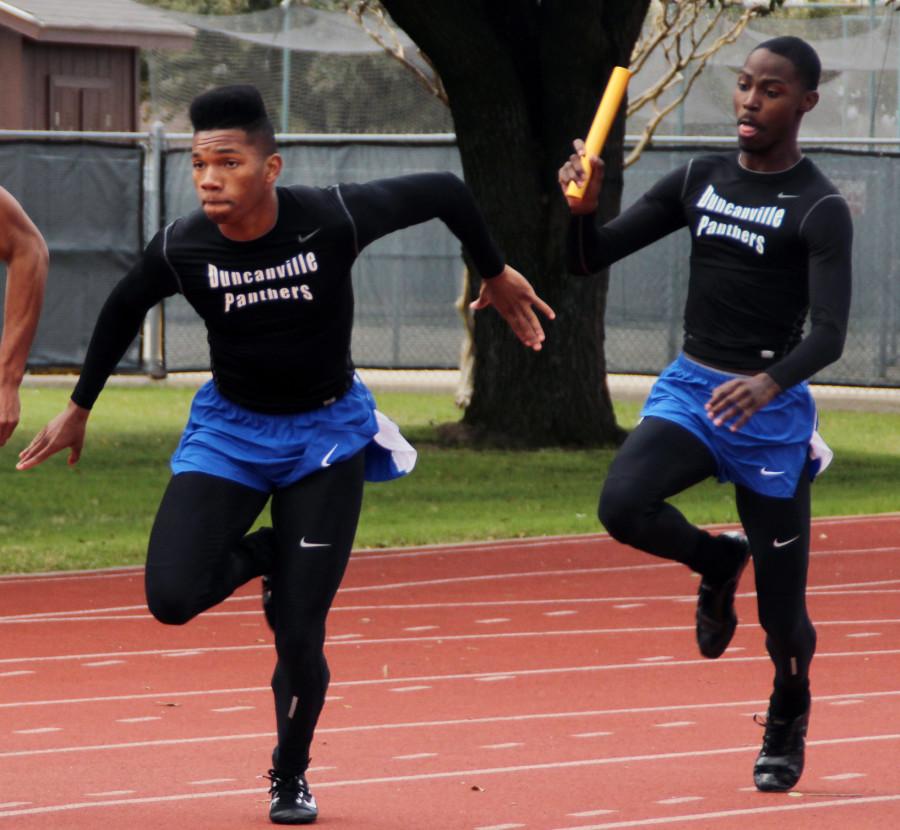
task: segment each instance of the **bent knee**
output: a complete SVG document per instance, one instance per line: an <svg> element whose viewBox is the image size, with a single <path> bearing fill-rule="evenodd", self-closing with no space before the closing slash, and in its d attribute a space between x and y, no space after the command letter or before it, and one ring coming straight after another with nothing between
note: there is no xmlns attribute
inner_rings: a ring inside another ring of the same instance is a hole
<svg viewBox="0 0 900 830"><path fill-rule="evenodd" d="M169 598L148 596L147 602L150 612L157 621L167 625L183 625L190 621L197 613L194 608L175 598Z"/></svg>
<svg viewBox="0 0 900 830"><path fill-rule="evenodd" d="M620 542L628 543L636 538L640 528L640 518L642 511L632 492L618 482L612 482L608 480L602 491L598 507L598 517L601 523L613 538Z"/></svg>

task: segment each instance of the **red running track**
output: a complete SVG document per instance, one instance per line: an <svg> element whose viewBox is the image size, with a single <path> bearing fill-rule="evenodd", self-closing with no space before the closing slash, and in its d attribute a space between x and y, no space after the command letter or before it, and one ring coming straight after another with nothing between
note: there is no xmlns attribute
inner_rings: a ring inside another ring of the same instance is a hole
<svg viewBox="0 0 900 830"><path fill-rule="evenodd" d="M772 673L756 618L751 571L744 578L737 602L742 622L731 648L716 662L696 653L692 623L696 580L682 567L639 554L600 535L355 553L330 620L328 650L334 680L316 740L310 780L321 807L320 827L407 830L596 830L638 827L876 829L900 828L900 520L900 514L815 522L809 596L820 640L813 667L814 701L805 775L793 794L760 794L752 788L751 769L762 735L750 716L765 709ZM272 638L262 619L255 584L183 628L163 627L143 607L141 570L0 578L0 828L74 830L106 828L195 830L268 827L265 771L274 738L268 678L273 664Z"/></svg>

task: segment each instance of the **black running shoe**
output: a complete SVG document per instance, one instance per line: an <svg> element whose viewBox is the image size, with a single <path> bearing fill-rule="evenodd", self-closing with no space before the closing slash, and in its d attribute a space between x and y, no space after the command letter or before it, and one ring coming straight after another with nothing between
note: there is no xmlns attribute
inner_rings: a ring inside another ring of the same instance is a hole
<svg viewBox="0 0 900 830"><path fill-rule="evenodd" d="M731 641L737 626L737 617L734 610L734 598L741 575L750 557L750 549L747 537L742 533L734 531L722 534L740 543L744 549L733 577L722 583L713 583L702 578L699 589L696 616L696 637L701 655L711 659L718 658L725 650Z"/></svg>
<svg viewBox="0 0 900 830"><path fill-rule="evenodd" d="M272 768L266 776L271 782L269 792L271 796L269 815L270 821L275 824L297 825L314 823L318 815L316 800L310 791L304 773L291 776L282 774Z"/></svg>
<svg viewBox="0 0 900 830"><path fill-rule="evenodd" d="M804 768L805 752L805 740L811 710L807 710L794 718L777 718L768 713L764 720L754 716L756 722L765 727L765 731L762 747L754 766L754 782L757 789L766 792L782 792L790 790L798 781Z"/></svg>

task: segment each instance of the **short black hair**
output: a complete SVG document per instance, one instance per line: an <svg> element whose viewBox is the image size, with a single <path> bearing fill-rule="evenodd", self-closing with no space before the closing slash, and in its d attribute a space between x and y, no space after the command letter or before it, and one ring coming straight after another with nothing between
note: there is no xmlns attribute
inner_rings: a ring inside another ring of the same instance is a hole
<svg viewBox="0 0 900 830"><path fill-rule="evenodd" d="M253 85L244 84L216 87L195 97L191 103L189 113L194 132L221 129L240 129L246 132L251 140L259 144L267 155L277 152L274 129L259 90Z"/></svg>
<svg viewBox="0 0 900 830"><path fill-rule="evenodd" d="M821 62L815 49L807 42L799 37L789 36L780 36L765 41L759 44L753 51L764 49L790 60L794 66L798 75L808 91L817 90L821 74Z"/></svg>

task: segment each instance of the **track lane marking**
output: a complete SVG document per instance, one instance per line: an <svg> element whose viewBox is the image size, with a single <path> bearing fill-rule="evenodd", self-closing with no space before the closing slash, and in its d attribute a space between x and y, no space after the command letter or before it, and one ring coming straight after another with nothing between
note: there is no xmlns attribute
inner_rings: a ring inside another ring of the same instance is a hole
<svg viewBox="0 0 900 830"><path fill-rule="evenodd" d="M407 729L428 729L457 726L477 726L489 724L575 719L642 714L668 713L674 710L698 710L741 708L751 709L767 706L768 700L752 700L697 703L556 712L532 713L513 715L375 724L363 724L340 727L319 727L316 734L357 734L367 732ZM0 758L17 757L46 754L112 750L197 743L207 743L231 740L271 739L275 732L255 732L218 736L202 736L194 738L155 739L142 741L95 745L7 751L0 751ZM900 690L854 693L852 697L885 698L900 698ZM816 696L817 703L839 701L844 695ZM582 733L574 737L604 736L612 732ZM270 687L258 687L257 691L271 694ZM191 692L192 695L207 695L215 692Z"/></svg>
<svg viewBox="0 0 900 830"><path fill-rule="evenodd" d="M578 769L648 761L665 761L701 757L711 757L758 752L758 744L720 749L583 759L579 760L447 771L320 782L315 785L316 791L341 787L443 780L477 776ZM78 802L25 809L0 810L0 819L25 815L48 814L90 808L156 803L264 793L268 790L254 788L238 790L142 797L131 799L117 799L104 802ZM892 734L838 739L809 741L808 746L839 745L854 743L900 740L900 734ZM839 801L805 805L789 805L793 808L882 802L900 800L900 794L871 797L852 797ZM558 830L605 830L612 827L644 826L638 822L587 827L566 827ZM648 820L652 823L667 823L686 820L685 816ZM785 808L752 808L749 815L758 810L766 812ZM734 811L724 811L727 816ZM741 815L748 811L736 811ZM718 817L722 814L707 814Z"/></svg>

